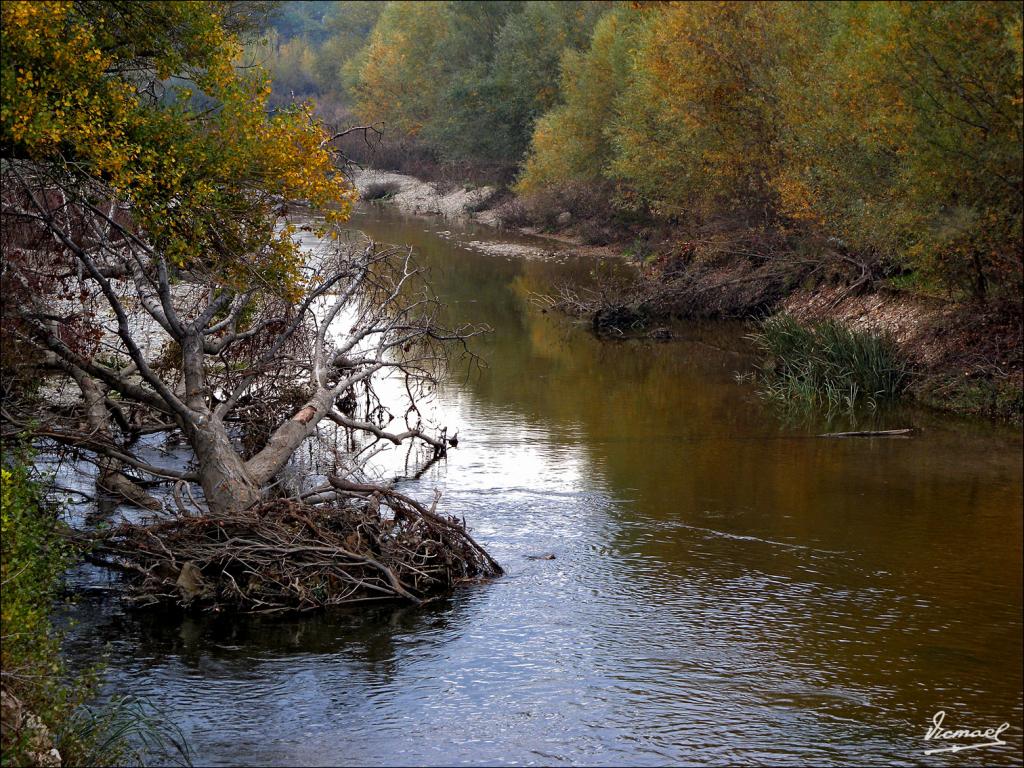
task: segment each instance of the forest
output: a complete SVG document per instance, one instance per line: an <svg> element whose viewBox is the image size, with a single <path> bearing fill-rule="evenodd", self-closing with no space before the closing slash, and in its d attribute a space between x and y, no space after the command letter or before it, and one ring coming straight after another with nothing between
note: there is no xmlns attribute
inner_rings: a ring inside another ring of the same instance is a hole
<svg viewBox="0 0 1024 768"><path fill-rule="evenodd" d="M780 232L812 251L822 239L876 272L920 291L978 298L1017 298L1021 292L1022 106L1021 9L1012 3L815 3L391 2L387 3L290 3L268 40L277 99L314 97L328 119L382 124L392 146L383 162L421 173L426 162L460 167L466 175L503 181L526 199L539 198L549 208L605 211L627 223L641 218L678 223L696 231L709 225Z"/></svg>

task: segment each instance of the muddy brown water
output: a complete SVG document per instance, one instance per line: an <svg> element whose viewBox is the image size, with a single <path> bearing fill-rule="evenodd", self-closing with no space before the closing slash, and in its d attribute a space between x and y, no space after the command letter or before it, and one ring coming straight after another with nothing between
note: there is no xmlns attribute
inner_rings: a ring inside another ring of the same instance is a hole
<svg viewBox="0 0 1024 768"><path fill-rule="evenodd" d="M535 309L528 296L561 280L586 278L593 261L509 255L478 245L511 237L369 207L352 223L379 240L413 245L432 270L433 284L457 319L488 323L495 331L476 345L489 367L447 380L436 404L461 441L447 460L404 488L425 498L440 487L447 511L465 516L475 534L506 567L508 575L421 610L391 607L281 620L170 617L125 612L102 576L85 571L68 648L87 660L105 643L110 652L106 692L143 694L184 730L198 765L611 764L1018 764L1022 763L1022 446L1019 431L907 409L858 421L874 428L920 427L913 439L826 440L814 436L852 423L783 415L734 378L752 365L741 325L680 325L672 342L598 342L585 329ZM927 756L926 730L941 709L949 727L985 729L1008 722L1007 745Z"/></svg>

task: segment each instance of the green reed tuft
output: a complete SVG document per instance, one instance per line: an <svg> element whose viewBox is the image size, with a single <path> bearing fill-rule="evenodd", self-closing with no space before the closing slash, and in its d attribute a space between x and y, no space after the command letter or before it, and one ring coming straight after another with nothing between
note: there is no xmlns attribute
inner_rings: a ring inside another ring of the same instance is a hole
<svg viewBox="0 0 1024 768"><path fill-rule="evenodd" d="M884 403L897 399L905 387L910 373L895 345L887 338L850 330L836 321L830 320L804 326L788 314L770 317L750 338L765 358L757 368L762 395L771 400L825 408L829 411L850 410L863 406L873 409Z"/></svg>
<svg viewBox="0 0 1024 768"><path fill-rule="evenodd" d="M57 734L57 746L72 742L75 746L74 763L81 765L164 765L191 766L191 753L183 732L151 702L144 698L129 695L115 697L100 707L83 705L77 708Z"/></svg>

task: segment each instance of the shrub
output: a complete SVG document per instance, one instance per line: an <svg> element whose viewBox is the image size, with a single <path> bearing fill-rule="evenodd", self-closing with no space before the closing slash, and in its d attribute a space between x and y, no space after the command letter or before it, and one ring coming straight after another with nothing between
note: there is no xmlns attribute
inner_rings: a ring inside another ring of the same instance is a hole
<svg viewBox="0 0 1024 768"><path fill-rule="evenodd" d="M392 182L379 182L369 184L359 197L364 201L375 201L387 199L394 196L399 190L399 184Z"/></svg>
<svg viewBox="0 0 1024 768"><path fill-rule="evenodd" d="M61 575L74 555L60 537L56 512L44 503L40 484L33 478L23 457L5 458L5 465L0 470L0 534L3 538L0 553L0 579L2 586L0 605L0 665L3 671L3 688L8 697L13 696L26 711L34 714L51 734L58 730L78 703L69 687L60 685L62 668L59 653L59 638L52 630L50 612ZM4 765L34 763L33 752L46 752L35 728L4 728L2 751Z"/></svg>
<svg viewBox="0 0 1024 768"><path fill-rule="evenodd" d="M60 654L61 635L53 629L50 615L65 569L76 560L76 551L62 534L59 508L45 501L43 482L33 474L29 457L25 453L5 451L4 464L0 469L0 581L3 587L0 602L0 664L3 673L4 723L0 745L0 763L5 766L47 764L50 749L57 748L63 765L143 764L148 756L163 764L174 762L189 764L189 753L181 733L147 702L131 696L119 697L98 708L85 703L97 693L97 668L79 677L71 676Z"/></svg>

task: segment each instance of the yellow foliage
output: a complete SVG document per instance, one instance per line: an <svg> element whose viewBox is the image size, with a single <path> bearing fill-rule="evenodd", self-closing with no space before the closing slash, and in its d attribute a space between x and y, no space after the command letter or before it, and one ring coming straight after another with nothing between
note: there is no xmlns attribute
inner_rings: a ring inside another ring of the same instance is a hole
<svg viewBox="0 0 1024 768"><path fill-rule="evenodd" d="M779 161L775 148L777 109L771 73L782 50L779 44L777 4L740 2L696 3L663 4L648 9L636 49L632 86L618 105L612 126L615 150L611 173L640 191L655 209L668 213L687 211L709 215L724 208L744 213L771 207L775 195L769 181Z"/></svg>
<svg viewBox="0 0 1024 768"><path fill-rule="evenodd" d="M59 165L69 173L103 180L117 197L131 203L133 218L150 242L179 267L202 264L227 282L243 285L254 279L277 286L284 295L295 298L302 289L299 250L285 229L276 233L268 210L273 197L304 200L323 212L329 225L346 219L356 196L353 188L335 167L324 129L314 120L309 105L268 115L269 84L262 72L235 68L241 48L239 41L225 30L217 3L147 3L143 9L156 19L152 27L125 31L157 50L156 55L127 51L136 41L110 46L111 23L91 5L88 11L71 2L3 2L3 96L0 108L3 141L16 155ZM153 101L130 74L133 65L149 71L153 82L186 73L215 109L193 110L191 89L180 88L172 101ZM122 50L120 58L103 50Z"/></svg>
<svg viewBox="0 0 1024 768"><path fill-rule="evenodd" d="M382 122L402 133L415 136L421 131L428 120L438 113L441 89L445 82L441 69L443 59L433 53L443 47L448 34L443 2L400 1L388 3L378 20L366 48L360 57L362 63L356 85L356 113L366 122Z"/></svg>
<svg viewBox="0 0 1024 768"><path fill-rule="evenodd" d="M589 50L582 54L568 49L563 56L561 90L565 104L544 115L535 126L531 146L517 188L522 194L531 194L543 188L571 182L594 182L601 178L612 158L612 150L607 134L607 125L618 97L628 84L631 36L637 21L636 14L625 8L619 8L603 17L596 25Z"/></svg>
<svg viewBox="0 0 1024 768"><path fill-rule="evenodd" d="M597 26L588 53L563 59L562 104L539 119L518 188L523 193L580 182L617 181L621 200L663 216L705 219L727 217L737 224L807 229L832 238L833 244L901 268L909 267L981 296L993 285L1012 295L1021 291L1021 241L1024 120L1022 9L1020 3L803 2L671 2L622 5Z"/></svg>

